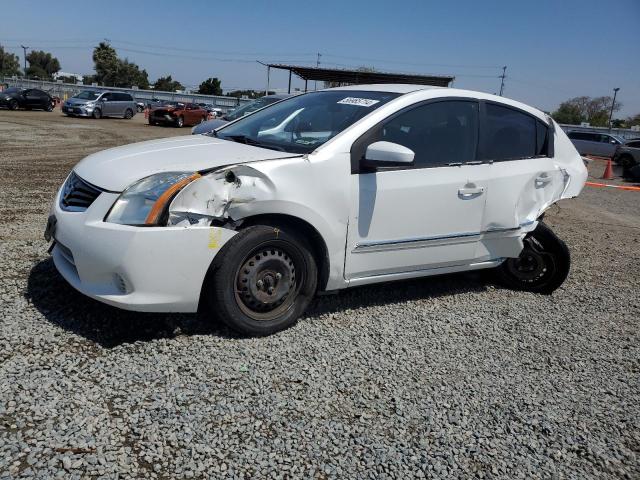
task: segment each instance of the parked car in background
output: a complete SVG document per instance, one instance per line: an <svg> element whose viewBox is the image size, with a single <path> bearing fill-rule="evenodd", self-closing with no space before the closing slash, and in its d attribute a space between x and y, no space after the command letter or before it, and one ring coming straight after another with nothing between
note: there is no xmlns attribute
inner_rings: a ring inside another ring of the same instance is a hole
<svg viewBox="0 0 640 480"><path fill-rule="evenodd" d="M127 93L113 92L105 92L85 90L67 100L62 107L62 112L70 116L92 117L98 119L104 117L119 117L130 119L134 116L137 111L137 107L136 103L131 95Z"/></svg>
<svg viewBox="0 0 640 480"><path fill-rule="evenodd" d="M623 143L622 139L610 134L569 130L566 134L581 155L591 155L605 157L613 157L617 146Z"/></svg>
<svg viewBox="0 0 640 480"><path fill-rule="evenodd" d="M152 125L165 124L172 125L179 128L188 125L195 125L207 121L208 112L196 104L176 102L177 103L168 103L153 109L149 112L148 124Z"/></svg>
<svg viewBox="0 0 640 480"><path fill-rule="evenodd" d="M492 268L508 287L549 295L566 280L571 262L567 246L541 220L545 211L559 200L579 195L588 175L582 159L563 131L547 114L519 102L481 92L397 84L342 87L295 96L221 127L211 136L181 136L123 146L89 155L73 168L54 200L46 231L55 267L74 288L95 299L124 309L154 312L196 312L201 305L212 319L221 320L235 330L252 335L266 335L292 325L311 303L317 291L331 291L362 285L441 274Z"/></svg>
<svg viewBox="0 0 640 480"><path fill-rule="evenodd" d="M11 87L0 91L0 106L14 110L21 108L29 110L32 109L38 109L48 111L52 111L55 104L53 98L45 91L38 89L26 89Z"/></svg>
<svg viewBox="0 0 640 480"><path fill-rule="evenodd" d="M627 177L631 169L637 165L640 165L640 139L628 140L623 144L617 146L613 156L613 161L619 164L623 167L623 175Z"/></svg>
<svg viewBox="0 0 640 480"><path fill-rule="evenodd" d="M146 107L145 103L142 101L136 100L136 105L138 113L142 113Z"/></svg>
<svg viewBox="0 0 640 480"><path fill-rule="evenodd" d="M192 134L201 134L210 132L219 127L229 122L237 119L254 112L260 109L284 99L293 95L291 94L277 94L273 95L262 97L237 108L228 113L203 123L197 126L192 129Z"/></svg>

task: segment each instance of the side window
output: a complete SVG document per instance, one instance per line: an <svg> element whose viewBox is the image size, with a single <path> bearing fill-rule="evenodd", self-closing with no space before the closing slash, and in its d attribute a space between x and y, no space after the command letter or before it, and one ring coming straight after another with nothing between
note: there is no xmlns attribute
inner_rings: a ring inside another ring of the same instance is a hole
<svg viewBox="0 0 640 480"><path fill-rule="evenodd" d="M502 161L506 160L528 158L536 156L537 152L536 144L537 144L536 120L531 116L513 109L487 103L485 124L483 126L484 151L482 160Z"/></svg>
<svg viewBox="0 0 640 480"><path fill-rule="evenodd" d="M102 99L105 101L113 101L113 94L111 93L106 93L102 95Z"/></svg>
<svg viewBox="0 0 640 480"><path fill-rule="evenodd" d="M122 101L126 101L131 102L133 101L133 99L130 94L123 94L125 93L119 95L121 96L120 100Z"/></svg>
<svg viewBox="0 0 640 480"><path fill-rule="evenodd" d="M422 105L400 114L383 124L377 139L400 144L414 151L415 155L415 168L419 168L443 166L453 163L463 163L475 160L478 140L478 103L471 101L442 101Z"/></svg>
<svg viewBox="0 0 640 480"><path fill-rule="evenodd" d="M635 141L637 142L630 142L626 144L627 147L636 148L640 148L640 141Z"/></svg>
<svg viewBox="0 0 640 480"><path fill-rule="evenodd" d="M536 120L536 156L547 155L548 151L548 144L549 128L542 121Z"/></svg>

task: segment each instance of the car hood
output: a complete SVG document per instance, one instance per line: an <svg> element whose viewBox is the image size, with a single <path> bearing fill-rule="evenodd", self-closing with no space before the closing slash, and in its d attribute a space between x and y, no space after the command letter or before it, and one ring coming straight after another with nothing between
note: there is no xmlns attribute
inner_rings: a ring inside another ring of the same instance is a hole
<svg viewBox="0 0 640 480"><path fill-rule="evenodd" d="M96 102L96 100L80 99L71 97L65 103L69 105L83 105L90 102Z"/></svg>
<svg viewBox="0 0 640 480"><path fill-rule="evenodd" d="M194 172L227 165L239 164L262 160L297 157L302 155L271 150L201 135L184 136L141 142L109 149L89 155L74 167L75 173L88 182L105 190L120 192L133 183L147 176L157 173L170 171L183 172Z"/></svg>

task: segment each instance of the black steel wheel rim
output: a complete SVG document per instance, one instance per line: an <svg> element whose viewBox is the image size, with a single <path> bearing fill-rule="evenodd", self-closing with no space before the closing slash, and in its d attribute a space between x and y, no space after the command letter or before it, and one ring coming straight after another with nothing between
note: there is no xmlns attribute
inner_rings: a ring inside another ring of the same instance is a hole
<svg viewBox="0 0 640 480"><path fill-rule="evenodd" d="M301 266L302 256L294 250L293 246L284 241L266 242L255 249L241 262L235 276L234 283L235 299L241 311L254 320L267 321L276 319L292 307L304 281L304 274Z"/></svg>
<svg viewBox="0 0 640 480"><path fill-rule="evenodd" d="M544 250L542 244L532 237L524 239L525 247L518 258L511 258L507 260L506 265L507 272L517 281L526 286L532 286L542 284L552 277L556 270L556 264L554 256L550 253Z"/></svg>

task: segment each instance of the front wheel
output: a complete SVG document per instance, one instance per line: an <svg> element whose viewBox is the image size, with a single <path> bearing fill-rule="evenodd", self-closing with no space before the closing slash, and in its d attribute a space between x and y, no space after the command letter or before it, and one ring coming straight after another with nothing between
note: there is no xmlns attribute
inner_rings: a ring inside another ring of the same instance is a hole
<svg viewBox="0 0 640 480"><path fill-rule="evenodd" d="M540 222L535 230L527 235L524 240L524 247L518 258L507 258L497 269L498 276L502 283L511 288L545 294L550 294L563 284L568 275L570 268L570 255L569 250L565 243L553 233L549 227Z"/></svg>
<svg viewBox="0 0 640 480"><path fill-rule="evenodd" d="M100 119L102 116L101 110L97 108L94 110L92 115L94 119Z"/></svg>
<svg viewBox="0 0 640 480"><path fill-rule="evenodd" d="M9 105L8 105L10 110L17 110L19 106L17 100L13 99L9 101Z"/></svg>
<svg viewBox="0 0 640 480"><path fill-rule="evenodd" d="M175 126L178 128L182 128L184 125L184 118L181 116L180 116L176 119Z"/></svg>
<svg viewBox="0 0 640 480"><path fill-rule="evenodd" d="M293 325L304 312L315 294L317 286L317 265L306 241L287 228L282 229L271 226L259 225L246 228L230 239L216 256L210 270L208 286L202 291L207 298L211 314L218 317L232 329L246 335L269 335Z"/></svg>
<svg viewBox="0 0 640 480"><path fill-rule="evenodd" d="M54 108L54 105L50 103L51 104L48 104L45 108L46 111L48 112L52 112Z"/></svg>
<svg viewBox="0 0 640 480"><path fill-rule="evenodd" d="M130 119L133 117L133 111L130 109L128 109L125 111L124 118L129 120Z"/></svg>

